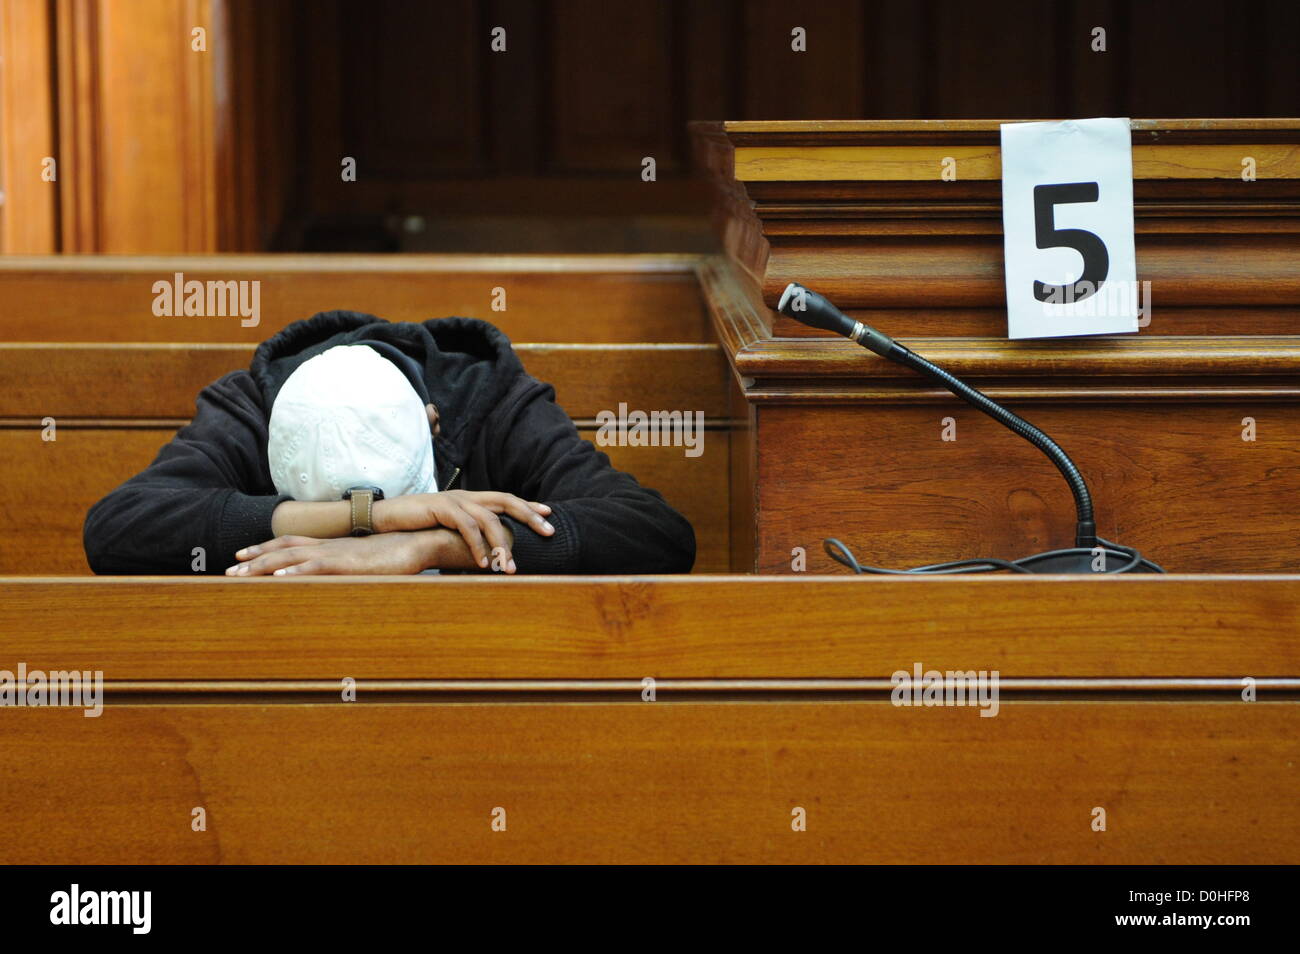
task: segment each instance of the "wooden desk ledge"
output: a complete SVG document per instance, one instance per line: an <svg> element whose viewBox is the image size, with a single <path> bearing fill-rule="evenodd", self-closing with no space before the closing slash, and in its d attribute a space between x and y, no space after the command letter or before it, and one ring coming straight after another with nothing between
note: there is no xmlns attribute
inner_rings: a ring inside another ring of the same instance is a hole
<svg viewBox="0 0 1300 954"><path fill-rule="evenodd" d="M0 630L7 646L0 668L102 670L106 680L454 680L883 680L900 670L997 670L1003 679L1174 680L1182 688L1240 686L1243 676L1273 681L1263 688L1294 688L1300 667L1300 576L1169 576L1108 577L855 578L847 576L773 577L345 578L227 580L220 578L0 578Z"/></svg>

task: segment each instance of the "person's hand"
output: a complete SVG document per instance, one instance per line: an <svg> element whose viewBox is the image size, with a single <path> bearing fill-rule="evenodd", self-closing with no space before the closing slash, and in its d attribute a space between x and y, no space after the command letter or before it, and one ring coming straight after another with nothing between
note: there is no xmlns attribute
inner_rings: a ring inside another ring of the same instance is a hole
<svg viewBox="0 0 1300 954"><path fill-rule="evenodd" d="M503 566L513 568L511 534L501 522L499 514L507 514L544 536L554 534L554 527L545 519L552 511L547 504L526 501L510 493L453 490L430 494L406 495L375 502L372 513L375 530L379 533L422 530L437 527L443 527L460 533L469 547L476 563L485 569L495 556Z"/></svg>
<svg viewBox="0 0 1300 954"><path fill-rule="evenodd" d="M368 536L321 539L299 536L284 536L239 551L236 556L241 562L225 570L227 576L360 574L406 575L419 573L430 566L430 541L427 534L409 533L385 533Z"/></svg>

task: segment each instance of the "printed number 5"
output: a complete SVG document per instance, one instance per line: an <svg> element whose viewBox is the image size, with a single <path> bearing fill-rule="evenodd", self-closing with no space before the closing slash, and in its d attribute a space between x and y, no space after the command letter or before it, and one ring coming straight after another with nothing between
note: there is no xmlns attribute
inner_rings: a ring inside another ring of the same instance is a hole
<svg viewBox="0 0 1300 954"><path fill-rule="evenodd" d="M1062 247L1075 249L1083 258L1083 270L1073 287L1073 295L1066 294L1067 286L1047 284L1034 280L1034 296L1040 302L1079 302L1096 293L1107 277L1109 268L1109 256L1105 244L1095 233L1081 229L1056 229L1054 223L1054 205L1099 201L1099 188L1096 182L1037 185L1034 189L1034 201L1036 244L1039 249Z"/></svg>

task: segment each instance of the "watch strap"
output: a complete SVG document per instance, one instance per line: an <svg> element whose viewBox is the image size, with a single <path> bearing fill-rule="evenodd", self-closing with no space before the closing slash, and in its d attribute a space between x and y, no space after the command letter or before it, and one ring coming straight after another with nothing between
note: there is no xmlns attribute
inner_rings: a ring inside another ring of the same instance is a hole
<svg viewBox="0 0 1300 954"><path fill-rule="evenodd" d="M372 489L355 489L350 491L349 498L351 510L351 536L367 536L374 533L373 520L373 507L375 500L375 495Z"/></svg>

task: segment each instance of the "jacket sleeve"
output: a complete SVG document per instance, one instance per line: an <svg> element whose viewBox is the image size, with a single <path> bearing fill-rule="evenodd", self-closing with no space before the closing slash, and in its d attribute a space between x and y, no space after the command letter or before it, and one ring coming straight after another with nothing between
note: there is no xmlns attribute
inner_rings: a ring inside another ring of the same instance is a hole
<svg viewBox="0 0 1300 954"><path fill-rule="evenodd" d="M248 373L239 370L204 388L196 400L196 416L162 449L150 466L105 496L90 509L84 525L83 542L89 566L97 574L220 574L235 561L233 553L244 546L271 539L271 515L277 505L290 497L275 494L264 465L268 425L259 390ZM203 570L196 570L197 548L203 548Z"/></svg>
<svg viewBox="0 0 1300 954"><path fill-rule="evenodd" d="M489 471L497 488L551 506L554 535L545 538L507 515L502 518L514 535L513 557L520 573L683 573L691 571L695 557L695 535L690 523L655 490L641 486L635 478L612 467L608 457L580 436L569 415L554 402L554 388L529 379L533 385L508 415L505 425L489 436Z"/></svg>

